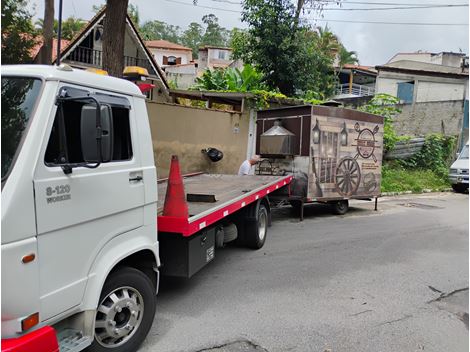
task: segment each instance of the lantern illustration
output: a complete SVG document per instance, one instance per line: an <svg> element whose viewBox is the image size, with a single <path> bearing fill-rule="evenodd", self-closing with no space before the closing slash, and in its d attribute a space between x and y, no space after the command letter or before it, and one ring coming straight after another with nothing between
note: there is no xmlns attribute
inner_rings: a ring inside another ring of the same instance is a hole
<svg viewBox="0 0 470 352"><path fill-rule="evenodd" d="M312 130L312 142L315 144L319 144L320 140L320 130L319 126L318 119L316 119L316 123L313 129Z"/></svg>
<svg viewBox="0 0 470 352"><path fill-rule="evenodd" d="M343 123L343 127L340 133L340 137L341 145L343 146L347 146L348 142L348 135L346 127L346 123L344 121Z"/></svg>

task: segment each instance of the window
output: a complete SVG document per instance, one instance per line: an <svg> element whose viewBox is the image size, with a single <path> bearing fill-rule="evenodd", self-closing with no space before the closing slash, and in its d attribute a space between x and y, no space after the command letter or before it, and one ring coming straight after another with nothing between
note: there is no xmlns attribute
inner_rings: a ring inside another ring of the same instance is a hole
<svg viewBox="0 0 470 352"><path fill-rule="evenodd" d="M226 56L226 52L221 50L219 50L218 54L218 58L224 60L225 60Z"/></svg>
<svg viewBox="0 0 470 352"><path fill-rule="evenodd" d="M45 162L47 166L52 166L69 163L84 163L84 158L82 152L82 148L80 131L81 121L81 109L86 103L79 101L67 101L59 105L55 118L45 155ZM129 118L129 109L122 107L118 107L112 106L112 126L113 136L111 161L119 161L130 160L132 157L132 148ZM61 111L63 111L63 121L64 137L61 136Z"/></svg>
<svg viewBox="0 0 470 352"><path fill-rule="evenodd" d="M414 88L414 81L410 82L402 82L398 83L397 94L397 96L400 100L401 101L405 103L411 103L413 102Z"/></svg>
<svg viewBox="0 0 470 352"><path fill-rule="evenodd" d="M2 181L6 178L13 164L14 159L18 152L21 140L30 120L32 112L38 97L41 86L41 80L32 78L8 77L3 76L1 82L1 102L2 106L1 123L1 175Z"/></svg>
<svg viewBox="0 0 470 352"><path fill-rule="evenodd" d="M320 165L319 169L320 173L319 177L320 179L320 183L333 183L336 181L334 179L337 161L338 153L338 139L339 133L332 132L322 131L321 136L319 156Z"/></svg>

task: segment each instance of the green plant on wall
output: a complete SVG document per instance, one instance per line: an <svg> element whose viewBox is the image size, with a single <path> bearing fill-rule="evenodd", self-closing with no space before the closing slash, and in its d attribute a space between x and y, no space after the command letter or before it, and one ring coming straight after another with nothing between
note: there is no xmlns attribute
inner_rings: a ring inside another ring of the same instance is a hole
<svg viewBox="0 0 470 352"><path fill-rule="evenodd" d="M429 134L426 138L423 148L411 158L404 160L398 160L396 164L409 169L426 169L431 170L439 176L439 177L447 179L449 165L452 161L456 146L457 138L454 136L447 136L440 134Z"/></svg>
<svg viewBox="0 0 470 352"><path fill-rule="evenodd" d="M384 118L384 147L385 151L389 151L393 150L395 145L397 141L409 138L410 137L401 137L397 135L394 129L393 124L393 117L402 112L397 106L399 99L393 96L386 94L377 94L365 105L358 108L358 110L385 117Z"/></svg>

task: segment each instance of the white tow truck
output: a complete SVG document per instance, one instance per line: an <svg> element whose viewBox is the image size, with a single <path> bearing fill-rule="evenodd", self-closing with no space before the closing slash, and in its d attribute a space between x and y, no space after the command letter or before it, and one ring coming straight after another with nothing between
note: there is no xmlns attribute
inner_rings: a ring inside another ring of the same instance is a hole
<svg viewBox="0 0 470 352"><path fill-rule="evenodd" d="M217 248L230 241L237 241L255 249L263 247L270 218L269 195L289 186L293 176L263 176L197 175L181 180L176 157L167 183L158 183L145 99L136 85L128 81L73 69L65 65L57 67L51 66L26 65L22 66L2 66L2 145L1 149L2 163L2 226L1 247L2 351L79 351L87 348L91 351L136 351L154 322L160 273L172 276L190 277L214 258Z"/></svg>

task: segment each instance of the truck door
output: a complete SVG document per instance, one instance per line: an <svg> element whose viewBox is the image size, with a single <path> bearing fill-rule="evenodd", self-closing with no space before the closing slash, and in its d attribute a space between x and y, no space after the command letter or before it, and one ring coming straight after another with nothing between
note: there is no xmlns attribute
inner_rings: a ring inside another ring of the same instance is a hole
<svg viewBox="0 0 470 352"><path fill-rule="evenodd" d="M103 246L113 238L129 231L135 231L143 225L143 214L144 194L143 178L134 113L131 107L132 97L102 92L103 104L110 105L112 113L113 149L111 162L103 163L98 168L78 167L73 168L71 173L65 173L61 163L83 163L80 129L81 112L84 102L71 100L60 104L52 111L48 131L43 144L34 174L35 201L37 218L38 248L40 259L40 288L42 317L46 319L69 309L79 304L83 296L90 268ZM60 87L60 95L65 89L67 96L88 94L91 90L81 87L68 85ZM94 92L97 97L101 92Z"/></svg>

